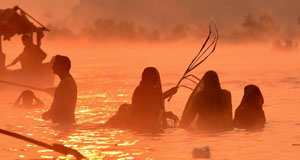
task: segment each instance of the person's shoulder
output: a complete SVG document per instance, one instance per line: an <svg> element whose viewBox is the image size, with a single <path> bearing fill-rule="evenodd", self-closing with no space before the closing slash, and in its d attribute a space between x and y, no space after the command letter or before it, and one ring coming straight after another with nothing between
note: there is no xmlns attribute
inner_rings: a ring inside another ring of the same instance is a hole
<svg viewBox="0 0 300 160"><path fill-rule="evenodd" d="M35 49L40 48L40 47L34 44L30 44L32 45L28 45L23 48L25 49Z"/></svg>
<svg viewBox="0 0 300 160"><path fill-rule="evenodd" d="M33 44L34 45L30 45L24 46L23 53L26 52L31 52L36 50L37 48L37 46Z"/></svg>
<svg viewBox="0 0 300 160"><path fill-rule="evenodd" d="M41 47L35 44L32 44L31 47L38 48L39 48Z"/></svg>
<svg viewBox="0 0 300 160"><path fill-rule="evenodd" d="M134 89L137 90L142 90L144 87L140 85L139 85Z"/></svg>
<svg viewBox="0 0 300 160"><path fill-rule="evenodd" d="M61 80L59 85L62 86L72 86L76 87L77 86L76 83L75 79L70 75L71 76L68 76Z"/></svg>
<svg viewBox="0 0 300 160"><path fill-rule="evenodd" d="M242 104L241 104L236 108L235 112L236 114L241 112L245 110L245 106Z"/></svg>
<svg viewBox="0 0 300 160"><path fill-rule="evenodd" d="M69 75L68 75L63 79L60 81L63 83L67 83L74 82L75 84L75 80L71 74Z"/></svg>
<svg viewBox="0 0 300 160"><path fill-rule="evenodd" d="M70 81L74 81L75 83L75 79L74 78L71 74L66 78Z"/></svg>
<svg viewBox="0 0 300 160"><path fill-rule="evenodd" d="M134 93L140 92L142 89L143 88L139 85L134 89Z"/></svg>
<svg viewBox="0 0 300 160"><path fill-rule="evenodd" d="M139 85L134 89L133 96L140 96L145 94L146 92L144 91L146 91L144 87L140 85Z"/></svg>
<svg viewBox="0 0 300 160"><path fill-rule="evenodd" d="M76 86L77 86L76 83L76 82L72 75L71 75L69 76L68 76L67 80L69 84Z"/></svg>
<svg viewBox="0 0 300 160"><path fill-rule="evenodd" d="M231 96L231 92L229 90L223 89L222 88L222 92L227 96Z"/></svg>
<svg viewBox="0 0 300 160"><path fill-rule="evenodd" d="M223 92L227 94L231 94L231 92L230 91L226 89L222 89Z"/></svg>

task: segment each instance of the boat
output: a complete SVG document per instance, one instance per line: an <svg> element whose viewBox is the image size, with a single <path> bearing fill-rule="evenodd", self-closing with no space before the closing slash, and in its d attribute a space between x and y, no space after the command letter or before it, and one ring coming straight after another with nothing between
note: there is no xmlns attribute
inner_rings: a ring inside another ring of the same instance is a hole
<svg viewBox="0 0 300 160"><path fill-rule="evenodd" d="M52 66L51 62L46 62L48 63L44 63L38 68L39 69L34 71L30 70L30 71L22 69L11 70L7 70L0 72L0 80L3 82L7 82L19 84L36 87L39 88L46 88L51 87L54 85L55 77L52 70ZM10 87L5 84L1 84L0 87L1 88L5 88Z"/></svg>
<svg viewBox="0 0 300 160"><path fill-rule="evenodd" d="M41 40L43 36L43 31L50 31L46 27L22 9L17 6L6 9L0 9L0 53L3 53L2 48L2 40L10 40L10 38L16 35L30 35L33 39L33 35L36 34L36 45L40 47L41 45ZM7 82L9 82L5 84L18 84L36 87L52 87L54 84L54 76L51 65L52 66L51 62L44 63L34 69L28 70L23 69L11 70L5 68L5 55L0 57L1 61L0 70L0 82L1 80L0 88L7 88L7 85L3 85Z"/></svg>

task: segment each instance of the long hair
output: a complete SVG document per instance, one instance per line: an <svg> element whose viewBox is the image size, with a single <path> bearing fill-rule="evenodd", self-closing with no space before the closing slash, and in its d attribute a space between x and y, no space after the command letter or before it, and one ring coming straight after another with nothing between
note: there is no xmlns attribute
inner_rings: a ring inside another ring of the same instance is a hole
<svg viewBox="0 0 300 160"><path fill-rule="evenodd" d="M216 72L211 70L209 71L207 71L201 80L201 83L203 83L203 100L205 104L217 107L217 106L222 105L223 100L222 97L222 91L218 76ZM215 109L217 109L216 107Z"/></svg>
<svg viewBox="0 0 300 160"><path fill-rule="evenodd" d="M244 89L244 95L241 102L240 106L251 107L254 109L261 110L262 108L263 102L264 104L264 99L260 90L258 86L251 84L252 85L247 85Z"/></svg>
<svg viewBox="0 0 300 160"><path fill-rule="evenodd" d="M225 130L230 128L232 119L231 106L230 107L231 102L228 101L226 93L221 87L217 73L215 71L209 70L211 71L206 72L202 78L200 82L200 85L202 85L202 89L198 91L198 93L195 104L197 105L198 115L197 124L199 128L213 130Z"/></svg>
<svg viewBox="0 0 300 160"><path fill-rule="evenodd" d="M157 90L158 92L162 93L162 87L160 77L160 75L157 69L153 67L149 67L145 68L142 74L142 78L140 82L140 86L144 86L153 88Z"/></svg>
<svg viewBox="0 0 300 160"><path fill-rule="evenodd" d="M163 98L162 89L159 72L156 68L152 67L148 67L146 68L145 68L142 74L142 78L139 85L136 89L133 96L132 103L133 109L132 113L132 117L129 123L130 126L134 128L153 128L160 127L161 117L160 115L161 109L165 110Z"/></svg>

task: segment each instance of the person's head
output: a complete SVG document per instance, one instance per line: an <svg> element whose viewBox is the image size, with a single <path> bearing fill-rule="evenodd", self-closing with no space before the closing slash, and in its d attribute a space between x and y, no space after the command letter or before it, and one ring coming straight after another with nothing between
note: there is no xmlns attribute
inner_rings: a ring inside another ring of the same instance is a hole
<svg viewBox="0 0 300 160"><path fill-rule="evenodd" d="M217 74L215 71L209 70L211 71L207 71L204 75L202 79L204 84L204 88L209 89L221 89L221 88L218 75Z"/></svg>
<svg viewBox="0 0 300 160"><path fill-rule="evenodd" d="M33 40L31 36L27 35L23 35L22 37L22 41L25 46L32 45L33 44Z"/></svg>
<svg viewBox="0 0 300 160"><path fill-rule="evenodd" d="M152 86L154 87L158 85L160 85L161 81L160 83L160 77L159 73L157 69L153 67L149 67L145 68L142 74L142 79L140 83L142 85Z"/></svg>
<svg viewBox="0 0 300 160"><path fill-rule="evenodd" d="M22 100L22 104L25 105L32 105L34 100L34 96L35 97L33 92L29 90L26 90L21 93Z"/></svg>
<svg viewBox="0 0 300 160"><path fill-rule="evenodd" d="M198 93L198 94L202 100L201 101L207 105L205 106L209 106L209 107L205 109L209 109L212 112L219 112L219 111L225 103L222 89L220 85L219 79L217 73L214 71L210 70L205 73L200 82L202 85L201 89L202 91Z"/></svg>
<svg viewBox="0 0 300 160"><path fill-rule="evenodd" d="M258 86L251 84L252 85L247 85L244 89L244 97L243 95L242 103L251 104L256 107L260 107L257 109L261 109L264 102L264 100L261 92Z"/></svg>
<svg viewBox="0 0 300 160"><path fill-rule="evenodd" d="M64 75L69 73L71 66L71 62L69 58L65 56L57 55L54 57L54 61L52 65L53 72L58 75Z"/></svg>

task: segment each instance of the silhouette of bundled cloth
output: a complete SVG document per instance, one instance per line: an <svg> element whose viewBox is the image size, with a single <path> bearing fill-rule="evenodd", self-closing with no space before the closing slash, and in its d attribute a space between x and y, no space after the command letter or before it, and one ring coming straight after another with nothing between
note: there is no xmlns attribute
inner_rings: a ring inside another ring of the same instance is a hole
<svg viewBox="0 0 300 160"><path fill-rule="evenodd" d="M264 99L260 90L258 86L254 85L247 85L244 89L244 95L240 105L238 107L235 112L234 125L235 127L250 130L254 130L261 129L264 127L266 120L264 112L262 108L264 101Z"/></svg>

